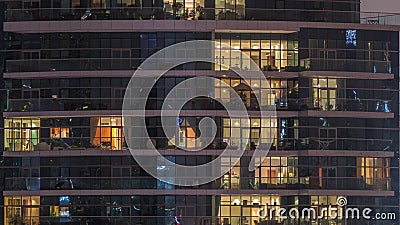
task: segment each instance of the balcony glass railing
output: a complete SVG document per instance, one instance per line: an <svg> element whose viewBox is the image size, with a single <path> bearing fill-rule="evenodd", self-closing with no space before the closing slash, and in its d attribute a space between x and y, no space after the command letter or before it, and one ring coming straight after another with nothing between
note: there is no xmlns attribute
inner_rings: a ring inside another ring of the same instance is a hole
<svg viewBox="0 0 400 225"><path fill-rule="evenodd" d="M312 10L292 9L266 9L248 8L244 9L226 8L205 8L201 7L184 9L182 8L175 8L169 9L162 7L153 7L149 8L139 7L125 7L123 8L41 8L19 9L7 9L6 17L6 21L38 21L71 20L251 20L274 21L296 21L327 22L358 23L360 13L356 11Z"/></svg>
<svg viewBox="0 0 400 225"><path fill-rule="evenodd" d="M121 110L123 99L119 98L58 98L56 99L46 98L40 99L8 99L5 111L12 112L56 111L72 111L95 110ZM274 104L276 105L277 110L309 110L332 111L346 111L369 112L381 112L388 113L392 112L392 103L390 100L374 99L365 99L337 98L313 100L314 99L271 99L271 101L275 100ZM183 109L188 110L199 110L203 109L216 110L225 110L218 102L211 102L208 100L204 101L198 100L200 101L195 101L190 106ZM147 107L148 110L160 110L163 102L162 98L153 98L148 100ZM249 104L245 104L247 109L257 111L260 109L256 99L251 98ZM229 98L224 101L225 106L231 104L235 105L238 102L230 101Z"/></svg>
<svg viewBox="0 0 400 225"><path fill-rule="evenodd" d="M342 98L334 98L326 99L320 98L322 99L310 99L304 106L304 100L299 109L303 109L306 107L310 110L334 111L348 111L369 112L383 112L388 113L392 112L392 102L389 100L376 99Z"/></svg>
<svg viewBox="0 0 400 225"><path fill-rule="evenodd" d="M311 137L309 138L294 138L274 139L270 151L276 151L323 150L376 151L393 151L395 147L391 139L381 139L377 138L373 139L367 138L329 138ZM23 150L23 147L18 147L20 142L26 139L20 139L8 140L10 145L15 146L12 148L6 146L5 151L51 151L74 150L127 150L126 144L122 143L124 138L125 137L117 137L110 141L102 142L99 144L94 144L93 139L82 133L82 137L53 138L49 137L40 137L39 143L35 145L29 150ZM151 137L152 140L156 148L160 150L178 150L181 148L174 145L171 145L166 138L160 137ZM237 149L237 146L229 145L221 140L222 138L217 139L203 149L212 150ZM246 150L254 150L257 146L256 139L247 145ZM73 128L77 132L81 130L86 130L83 128ZM358 130L347 132L354 133ZM104 137L104 139L109 138L111 137ZM124 146L122 147L114 147L116 146ZM122 133L122 128L120 130Z"/></svg>
<svg viewBox="0 0 400 225"><path fill-rule="evenodd" d="M105 70L135 70L145 58L73 58L68 59L41 59L19 60L6 60L6 72L30 72L53 71L82 71ZM308 58L300 60L300 66L288 66L281 68L281 72L318 71L340 71L357 72L380 73L384 73L389 74L393 73L392 62L390 61L356 60L358 59L336 59ZM184 66L178 69L195 70L208 70L212 69L212 66L206 64L196 63L191 64L183 65ZM264 67L260 70L267 71L271 71L270 67ZM235 68L239 70L241 68Z"/></svg>
<svg viewBox="0 0 400 225"><path fill-rule="evenodd" d="M365 60L353 59L335 59L313 58L309 58L305 59L300 59L300 63L301 67L305 70L316 71L340 71L357 72L380 73L389 73L389 74L393 73L392 65L392 61Z"/></svg>
<svg viewBox="0 0 400 225"><path fill-rule="evenodd" d="M141 62L147 58L71 58L69 59L41 59L19 60L7 60L6 67L6 72L29 72L52 71L82 71L105 70L133 70L137 69ZM296 72L303 71L304 67L294 66L285 66L280 69L271 69L271 67L263 66L260 70L267 71ZM209 70L213 67L206 64L198 63L191 63L180 67L180 69L193 70ZM234 67L235 69L246 71L250 69L244 68ZM214 70L227 70L223 68L214 68Z"/></svg>
<svg viewBox="0 0 400 225"><path fill-rule="evenodd" d="M355 23L385 25L400 25L400 13L370 12L346 11L320 10L281 9L256 9L252 8L242 9L218 8L202 8L192 9L189 13L181 9L172 9L168 10L162 7L143 8L135 7L125 7L123 8L94 8L90 9L84 8L41 8L19 9L7 9L6 14L6 21L10 22L15 21L33 21L76 20L172 20L253 20L276 21L299 21L322 22L332 22Z"/></svg>
<svg viewBox="0 0 400 225"><path fill-rule="evenodd" d="M367 24L386 25L400 25L400 13L394 13L374 12L361 12L360 17L360 22L363 24Z"/></svg>
<svg viewBox="0 0 400 225"><path fill-rule="evenodd" d="M309 177L303 178L271 177L239 177L228 182L221 179L199 187L199 189L320 189L343 190L391 190L391 178L368 178L368 179L352 177ZM93 190L116 189L156 189L165 188L166 184L159 182L154 178L140 177L40 177L42 178L34 177L15 177L11 178L5 178L6 190ZM264 180L282 180L283 178L285 182L276 183L266 182L257 182ZM174 189L173 185L168 185ZM176 189L180 189L178 186Z"/></svg>
<svg viewBox="0 0 400 225"><path fill-rule="evenodd" d="M7 60L6 72L28 72L51 71L74 71L97 70L133 70L137 68L144 59L140 58L113 59L110 58L77 58L73 59L60 59L20 60Z"/></svg>

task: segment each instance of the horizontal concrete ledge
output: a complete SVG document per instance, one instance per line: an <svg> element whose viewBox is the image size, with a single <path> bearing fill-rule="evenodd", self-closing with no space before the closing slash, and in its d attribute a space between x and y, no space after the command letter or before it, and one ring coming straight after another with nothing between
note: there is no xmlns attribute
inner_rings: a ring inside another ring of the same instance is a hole
<svg viewBox="0 0 400 225"><path fill-rule="evenodd" d="M343 111L333 111L311 110L305 111L277 111L275 115L279 118L308 117L317 117L340 118L368 118L389 119L394 118L394 113L376 112ZM66 117L82 117L105 116L122 116L122 110L86 110L84 111L45 111L23 112L3 112L3 117L7 118L14 117L38 117L43 118ZM182 110L180 113L181 116L210 116L227 117L229 116L227 112L223 110ZM146 110L146 116L148 117L161 116L161 110ZM248 111L249 117L260 117L260 112L254 111ZM130 112L126 115L135 115L134 111Z"/></svg>
<svg viewBox="0 0 400 225"><path fill-rule="evenodd" d="M3 157L58 157L91 156L131 156L130 151L126 150L103 150L91 149L83 150L76 148L78 149L59 150L43 151L39 150L35 151L7 151L3 152ZM311 156L326 156L351 157L366 157L385 158L389 158L394 157L394 152L386 151L365 151L343 150L312 150L290 151L270 150L267 156L276 157L281 156L292 157L296 157L300 156L304 157ZM193 152L181 150L159 150L160 154L165 155L187 156L206 155L213 155L211 156L221 155L224 150L213 150L213 149L197 151ZM254 152L253 150L246 150L242 156L253 156Z"/></svg>
<svg viewBox="0 0 400 225"><path fill-rule="evenodd" d="M383 80L394 79L394 74L382 73L376 73L360 72L356 72L336 71L303 71L299 73L301 77L318 77L333 78L337 78L358 79L364 79Z"/></svg>
<svg viewBox="0 0 400 225"><path fill-rule="evenodd" d="M20 72L4 73L2 77L13 79L26 79L39 78L43 79L48 78L79 78L83 77L87 78L96 77L132 77L135 71L133 70L103 70L99 71L53 71L31 72ZM394 79L394 74L377 73L357 72L333 71L313 71L291 72L263 71L265 77L270 78L288 79L292 78L305 77L343 78L352 79L372 79L381 80ZM195 70L170 70L162 76L171 77L185 77L208 76L221 78L228 77L240 77L232 71Z"/></svg>
<svg viewBox="0 0 400 225"><path fill-rule="evenodd" d="M3 116L7 118L12 117L38 117L42 118L61 117L80 117L103 116L122 116L122 110L87 110L85 111L46 111L24 112L4 112ZM181 116L214 116L225 117L229 116L228 112L223 110L183 110L179 112ZM280 111L275 113L271 111L272 116L285 117L296 117L299 113L295 111ZM161 116L161 110L146 110L146 117L154 117ZM249 117L260 117L260 112L254 111L248 111ZM131 116L138 115L139 111L133 110L126 113ZM174 110L169 112L165 112L164 116L174 116Z"/></svg>
<svg viewBox="0 0 400 225"><path fill-rule="evenodd" d="M43 79L48 78L79 78L83 77L87 78L96 77L131 77L135 74L135 70L104 70L98 71L94 70L92 71L53 71L31 72L20 72L4 73L3 76L5 78L18 79L30 78L29 79L35 78L39 78ZM226 71L204 70L171 70L166 72L163 76L170 77L186 77L209 76L219 78L232 77L239 78L239 75L232 71ZM267 71L263 71L265 77L278 78L280 79L285 78L294 78L299 77L299 72L289 72Z"/></svg>
<svg viewBox="0 0 400 225"><path fill-rule="evenodd" d="M52 190L28 191L3 191L3 196L66 196L64 195L75 196L84 195L93 196L102 195L100 196L111 195L109 196L116 195L250 195L265 194L285 196L298 195L302 196L317 195L329 195L336 196L334 195L347 196L371 196L381 197L394 196L394 191L364 190L312 190L308 189L300 190L281 190L277 189L273 190L229 190L207 189L183 189L169 190L147 189L130 189L122 190Z"/></svg>
<svg viewBox="0 0 400 225"><path fill-rule="evenodd" d="M351 29L381 30L394 31L400 31L400 26L392 25L359 24L357 23L340 23L318 22L290 21L256 21L226 20L89 20L85 21L77 20L72 21L32 21L4 22L3 30L6 32L27 33L40 33L63 32L155 32L172 31L179 32L192 31L205 32L220 31L225 32L234 30L242 33L247 32L259 33L262 32L266 33L277 32L287 33L299 31L302 28L316 28Z"/></svg>
<svg viewBox="0 0 400 225"><path fill-rule="evenodd" d="M86 110L84 111L45 111L23 112L3 112L3 117L36 117L45 118L64 117L83 117L104 116L120 116L122 115L121 110Z"/></svg>
<svg viewBox="0 0 400 225"><path fill-rule="evenodd" d="M349 111L332 111L312 110L309 110L305 111L300 111L299 114L300 117L318 117L339 118L372 118L385 119L389 119L394 118L394 113L378 112L369 112Z"/></svg>

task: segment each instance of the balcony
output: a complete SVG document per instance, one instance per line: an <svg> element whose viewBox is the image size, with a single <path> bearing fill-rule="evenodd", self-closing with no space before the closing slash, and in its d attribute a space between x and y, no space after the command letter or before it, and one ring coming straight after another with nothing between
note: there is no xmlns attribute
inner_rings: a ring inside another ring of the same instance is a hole
<svg viewBox="0 0 400 225"><path fill-rule="evenodd" d="M6 72L29 72L52 71L77 71L110 70L136 70L144 58L126 58L122 59L112 58L72 58L70 59L53 59L9 60L6 61ZM264 65L260 70L267 71L297 72L306 71L340 71L355 72L378 73L393 74L392 61L375 61L367 60L345 59L328 59L314 58L312 59L304 59L300 60L300 66L291 65L283 67L279 70ZM186 65L182 68L189 70L209 70L213 68L207 65L192 63L193 64ZM250 69L237 67L236 69L245 71ZM217 70L226 70L222 68L217 68Z"/></svg>
<svg viewBox="0 0 400 225"><path fill-rule="evenodd" d="M140 58L113 59L109 58L73 58L69 59L51 59L29 60L7 60L6 65L6 72L28 72L51 71L70 71L105 70L133 70L137 68L144 59Z"/></svg>
<svg viewBox="0 0 400 225"><path fill-rule="evenodd" d="M400 13L371 12L343 11L317 10L272 9L253 9L247 8L244 15L238 12L244 10L206 8L194 9L194 13L186 13L181 10L171 11L164 8L145 8L126 7L122 8L103 8L99 9L94 8L89 11L85 8L42 8L20 9L7 9L6 22L25 21L46 21L75 20L205 20L250 20L273 21L297 21L320 22L332 22L355 23L379 25L400 25Z"/></svg>
<svg viewBox="0 0 400 225"><path fill-rule="evenodd" d="M36 72L47 71L45 72L54 71L89 71L112 70L133 70L137 69L141 62L145 60L145 58L68 58L64 59L45 59L15 60L6 60L6 72ZM261 70L265 71L296 72L305 71L304 67L292 65L282 66L279 70L266 66L262 66ZM193 70L209 70L213 67L206 64L196 63L193 63L181 66L180 69ZM238 70L248 71L250 69L237 67L232 67ZM213 68L218 71L227 71L223 68Z"/></svg>
<svg viewBox="0 0 400 225"><path fill-rule="evenodd" d="M8 99L8 106L4 112L26 112L49 111L81 111L104 110L122 110L123 98L55 98L37 98L35 99ZM278 98L274 99L268 99L270 103L275 105L277 110L296 111L300 110L337 111L370 112L379 112L388 113L392 112L392 104L391 100L373 99L361 99L341 98L321 99L315 100L307 98L305 99L295 99ZM214 101L198 99L197 101L190 102L190 107L184 107L184 110L224 110L223 106ZM147 105L147 110L160 110L162 105L163 99L159 98L149 98ZM258 101L250 97L250 101L244 101L247 110L254 111L259 111ZM223 99L225 107L230 104L235 105L237 103L230 100L228 95L228 98Z"/></svg>
<svg viewBox="0 0 400 225"><path fill-rule="evenodd" d="M77 111L100 110L121 110L122 106L123 98L96 98L80 99L74 98L64 99L66 98L48 99L44 98L42 99L31 99L27 100L19 99L21 100L11 99L9 101L9 107L4 111L15 112L23 112L46 111Z"/></svg>
<svg viewBox="0 0 400 225"><path fill-rule="evenodd" d="M392 63L391 61L366 60L350 59L334 59L312 58L305 59L301 59L300 64L305 70L314 71L339 71L356 72L379 73L384 73L393 74Z"/></svg>
<svg viewBox="0 0 400 225"><path fill-rule="evenodd" d="M297 21L322 22L359 23L360 12L356 11L313 10L295 9L282 9L234 8L205 8L201 7L191 8L183 8L182 6L172 7L154 7L148 8L131 6L133 7L113 8L41 8L19 9L7 9L6 22L23 21L42 21L77 20L247 20L270 21Z"/></svg>
<svg viewBox="0 0 400 225"><path fill-rule="evenodd" d="M239 178L228 181L221 179L198 187L195 189L213 189L244 190L289 189L287 190L306 189L341 190L370 190L391 191L391 178L370 178L366 179L354 177L318 177L296 178L264 177L250 178L237 177ZM154 189L167 188L164 186L169 186L169 189L182 189L156 180L155 178L139 177L42 177L38 178L28 177L13 177L11 178L6 178L5 183L6 190L10 191L15 190L26 190L30 191L39 190L81 190L134 189ZM271 180L268 182L258 182L258 180ZM272 182L272 180L280 180L280 182ZM252 185L255 179L256 183Z"/></svg>
<svg viewBox="0 0 400 225"><path fill-rule="evenodd" d="M324 99L303 99L300 104L300 109L304 110L305 109L311 110L328 111L344 111L365 112L381 112L388 113L392 112L392 104L391 100L374 99L344 98L326 98Z"/></svg>
<svg viewBox="0 0 400 225"><path fill-rule="evenodd" d="M313 137L309 138L303 138L297 139L293 138L275 139L269 151L288 151L311 150L325 150L364 151L395 151L393 141L389 139L347 138L326 138ZM112 141L103 141L98 143L94 143L93 138L87 137L78 137L58 138L58 139L42 137L30 146L26 147L20 143L25 142L29 139L7 139L9 147L4 148L7 151L54 151L75 150L79 151L104 150L128 150L125 143L123 143L124 136L113 138ZM180 147L170 145L166 138L156 137L151 137L152 140L158 150L172 150L180 150ZM227 148L232 149L238 149L238 146L230 145L222 141L216 140L208 146L205 147L205 150L223 150ZM256 142L250 142L246 149L247 150L254 150L257 146ZM103 137L103 139L111 139L110 137ZM216 154L221 152L219 151L215 151ZM122 133L122 129L118 131Z"/></svg>
<svg viewBox="0 0 400 225"><path fill-rule="evenodd" d="M363 24L386 25L400 25L400 13L394 13L374 12L361 12L360 17L360 22Z"/></svg>

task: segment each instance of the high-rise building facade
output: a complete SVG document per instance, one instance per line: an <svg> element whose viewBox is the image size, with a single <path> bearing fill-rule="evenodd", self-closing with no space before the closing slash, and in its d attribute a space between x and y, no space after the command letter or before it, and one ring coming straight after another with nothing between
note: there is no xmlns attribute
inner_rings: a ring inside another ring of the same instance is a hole
<svg viewBox="0 0 400 225"><path fill-rule="evenodd" d="M0 214L3 225L69 224L210 225L319 224L323 225L378 224L399 224L398 217L386 220L331 218L326 212L315 218L282 218L277 215L262 217L260 207L269 212L273 211L310 208L318 212L330 205L338 207L338 198L348 202L338 208L371 208L375 214L399 212L399 32L398 15L364 14L359 11L359 1L351 0L141 0L0 0L0 7L6 14L1 19L2 75L0 81L2 114L0 147L2 151L2 206ZM215 159L225 147L237 148L242 139L241 120L231 121L221 105L210 99L219 97L227 104L235 104L221 82L227 84L239 94L250 115L250 143L240 161L225 175L210 183L193 187L183 187L165 183L147 174L132 157L126 146L121 110L126 88L133 73L144 60L159 50L177 43L194 40L210 40L233 47L229 50L216 47L214 54L216 64L190 63L176 67L156 82L147 104L146 124L154 145L170 160L183 165L200 165ZM192 77L205 75L217 78L221 83L216 82L208 98L194 99L186 104L178 122L180 136L175 145L164 136L159 116L163 100L174 86ZM211 115L217 126L216 136L205 152L194 154L180 149L186 147L196 147L200 118ZM259 143L261 128L277 129L269 154L255 171L248 170L251 157ZM241 57L240 51L250 57L263 72L270 85L257 80L246 82L230 70L246 71L254 69L249 61ZM258 115L260 104L276 105L278 119L272 123L264 124ZM265 102L254 101L256 90Z"/></svg>

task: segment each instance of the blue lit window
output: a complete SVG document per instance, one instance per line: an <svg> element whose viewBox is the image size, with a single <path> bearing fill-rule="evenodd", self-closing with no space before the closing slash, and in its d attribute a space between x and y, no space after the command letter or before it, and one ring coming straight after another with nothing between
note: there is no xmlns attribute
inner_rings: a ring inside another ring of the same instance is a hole
<svg viewBox="0 0 400 225"><path fill-rule="evenodd" d="M69 196L61 196L59 200L60 200L60 205L69 205L70 201L70 200Z"/></svg>
<svg viewBox="0 0 400 225"><path fill-rule="evenodd" d="M177 119L177 126L179 126L179 127L183 124L184 120L183 118L179 117Z"/></svg>
<svg viewBox="0 0 400 225"><path fill-rule="evenodd" d="M68 206L70 203L70 197L68 196L60 196L59 200L60 202L60 207L59 212L60 218L60 222L62 223L66 222L64 223L70 222L70 215L69 206Z"/></svg>
<svg viewBox="0 0 400 225"><path fill-rule="evenodd" d="M283 146L284 142L284 141L287 137L287 120L283 119L281 120L280 133L280 137L279 146Z"/></svg>
<svg viewBox="0 0 400 225"><path fill-rule="evenodd" d="M346 45L353 45L355 48L357 44L357 30L346 30Z"/></svg>

